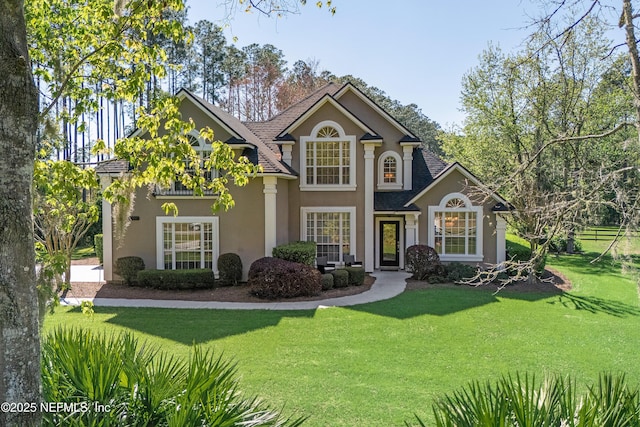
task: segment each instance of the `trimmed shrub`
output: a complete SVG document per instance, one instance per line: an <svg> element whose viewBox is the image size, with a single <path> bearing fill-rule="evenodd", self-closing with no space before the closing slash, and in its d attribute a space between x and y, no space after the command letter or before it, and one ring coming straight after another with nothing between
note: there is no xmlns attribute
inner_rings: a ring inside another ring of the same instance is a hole
<svg viewBox="0 0 640 427"><path fill-rule="evenodd" d="M349 274L347 270L343 268L332 271L331 274L333 275L334 279L334 287L337 288L341 288L349 286Z"/></svg>
<svg viewBox="0 0 640 427"><path fill-rule="evenodd" d="M242 262L240 256L234 253L226 253L221 255L220 255L217 261L217 265L219 273L219 282L221 286L230 286L237 285L242 278Z"/></svg>
<svg viewBox="0 0 640 427"><path fill-rule="evenodd" d="M145 270L138 272L137 280L140 286L169 290L186 289L213 288L215 284L215 277L213 271L209 269L188 269L184 270Z"/></svg>
<svg viewBox="0 0 640 427"><path fill-rule="evenodd" d="M364 284L365 274L364 267L353 267L351 266L343 268L348 272L348 280L349 286L359 286Z"/></svg>
<svg viewBox="0 0 640 427"><path fill-rule="evenodd" d="M261 298L269 299L286 298L291 298L301 296L312 296L320 294L322 289L322 281L320 272L314 268L308 265L288 261L276 258L265 257L254 262L250 267L248 284L251 289L251 293Z"/></svg>
<svg viewBox="0 0 640 427"><path fill-rule="evenodd" d="M444 270L437 253L434 248L432 248L426 245L414 245L407 248L405 260L407 271L413 273L412 278L419 280L427 280L431 276L443 275Z"/></svg>
<svg viewBox="0 0 640 427"><path fill-rule="evenodd" d="M130 285L137 280L138 271L139 272L145 269L145 265L143 259L139 257L135 256L129 256L125 257L117 258L115 266L117 274L122 277L126 284Z"/></svg>
<svg viewBox="0 0 640 427"><path fill-rule="evenodd" d="M97 256L101 265L103 264L103 257L104 253L103 246L103 234L98 234L94 235L94 248Z"/></svg>
<svg viewBox="0 0 640 427"><path fill-rule="evenodd" d="M273 257L293 262L301 263L306 265L313 266L315 262L317 248L315 242L300 241L274 247L272 253Z"/></svg>
<svg viewBox="0 0 640 427"><path fill-rule="evenodd" d="M322 274L321 282L322 286L322 290L328 290L333 288L334 286L334 276L330 273L324 273L326 274Z"/></svg>
<svg viewBox="0 0 640 427"><path fill-rule="evenodd" d="M562 236L556 235L551 240L549 244L549 251L559 253L567 251L567 247L568 239L566 236ZM582 252L582 242L574 237L573 241L574 245L574 252Z"/></svg>
<svg viewBox="0 0 640 427"><path fill-rule="evenodd" d="M447 281L454 282L474 277L477 273L477 269L476 267L458 262L453 262L445 266L445 272Z"/></svg>

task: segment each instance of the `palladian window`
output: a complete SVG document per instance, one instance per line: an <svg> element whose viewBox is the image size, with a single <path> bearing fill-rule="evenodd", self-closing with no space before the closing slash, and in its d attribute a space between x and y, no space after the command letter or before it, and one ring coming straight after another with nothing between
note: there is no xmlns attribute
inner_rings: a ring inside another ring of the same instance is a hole
<svg viewBox="0 0 640 427"><path fill-rule="evenodd" d="M445 196L439 206L429 206L429 218L431 225L431 232L429 236L429 244L439 253L442 260L465 260L474 261L482 258L482 206L473 206L467 197L458 193Z"/></svg>
<svg viewBox="0 0 640 427"><path fill-rule="evenodd" d="M345 135L343 130L337 123L329 122L323 122L314 128L310 136L301 138L302 189L310 189L314 187L333 189L355 188L355 137Z"/></svg>

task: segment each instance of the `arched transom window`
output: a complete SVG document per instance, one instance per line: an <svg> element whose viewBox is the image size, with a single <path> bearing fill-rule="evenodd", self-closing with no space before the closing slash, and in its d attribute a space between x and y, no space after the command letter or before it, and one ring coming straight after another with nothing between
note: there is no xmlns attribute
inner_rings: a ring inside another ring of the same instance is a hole
<svg viewBox="0 0 640 427"><path fill-rule="evenodd" d="M429 207L429 219L430 223L429 244L440 254L440 258L445 261L465 260L472 261L482 260L482 207L473 205L467 197L460 193L453 193L444 197L439 205Z"/></svg>
<svg viewBox="0 0 640 427"><path fill-rule="evenodd" d="M382 189L398 189L402 188L402 161L399 154L393 151L387 151L380 155L378 163L378 187Z"/></svg>
<svg viewBox="0 0 640 427"><path fill-rule="evenodd" d="M183 173L178 175L171 190L171 194L176 195L193 195L193 190L183 184L182 179L186 176L194 176L196 169L193 159L185 158L185 169ZM211 145L208 144L196 134L190 134L186 136L189 143L196 153L199 159L200 167L202 168L206 159L211 155ZM213 180L217 175L215 170L206 171L201 169L200 172L208 182L209 181Z"/></svg>
<svg viewBox="0 0 640 427"><path fill-rule="evenodd" d="M330 121L325 121L317 124L308 137L301 137L301 168L302 176L301 189L325 188L344 189L355 189L355 136L346 135L343 129L337 123Z"/></svg>

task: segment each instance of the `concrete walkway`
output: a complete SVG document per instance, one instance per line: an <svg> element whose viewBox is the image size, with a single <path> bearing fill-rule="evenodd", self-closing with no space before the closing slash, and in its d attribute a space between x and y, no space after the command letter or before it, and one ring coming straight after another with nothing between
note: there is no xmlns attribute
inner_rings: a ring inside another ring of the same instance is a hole
<svg viewBox="0 0 640 427"><path fill-rule="evenodd" d="M166 308L199 309L261 310L311 310L336 306L351 306L389 299L398 295L404 291L406 284L405 280L411 275L404 272L377 271L371 275L377 279L370 290L354 295L315 301L250 303L205 301L160 300L142 299L86 298L68 298L60 301L62 305L79 305L83 301L92 301L96 306L111 307L143 307ZM71 274L72 282L103 282L102 268L98 266L73 265Z"/></svg>

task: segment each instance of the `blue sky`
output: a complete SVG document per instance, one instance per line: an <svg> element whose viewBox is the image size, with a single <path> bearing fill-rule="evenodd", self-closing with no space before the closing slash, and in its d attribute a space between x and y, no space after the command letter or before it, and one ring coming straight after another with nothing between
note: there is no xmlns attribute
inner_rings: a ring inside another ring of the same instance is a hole
<svg viewBox="0 0 640 427"><path fill-rule="evenodd" d="M465 116L459 110L461 80L464 74L478 64L478 56L491 41L506 51L518 48L528 33L526 26L538 11L529 0L461 0L457 1L425 0L376 1L366 0L334 0L337 11L334 16L315 6L315 1L309 0L307 5L299 9L301 13L278 19L264 17L257 13L236 13L225 31L228 41L237 36L236 45L240 47L253 43L272 44L282 50L289 65L299 59L319 61L319 68L329 70L337 75L351 74L383 90L391 97L405 104L416 103L426 115L447 129L454 124L461 124ZM190 23L205 19L222 25L225 15L224 7L211 0L188 0Z"/></svg>

